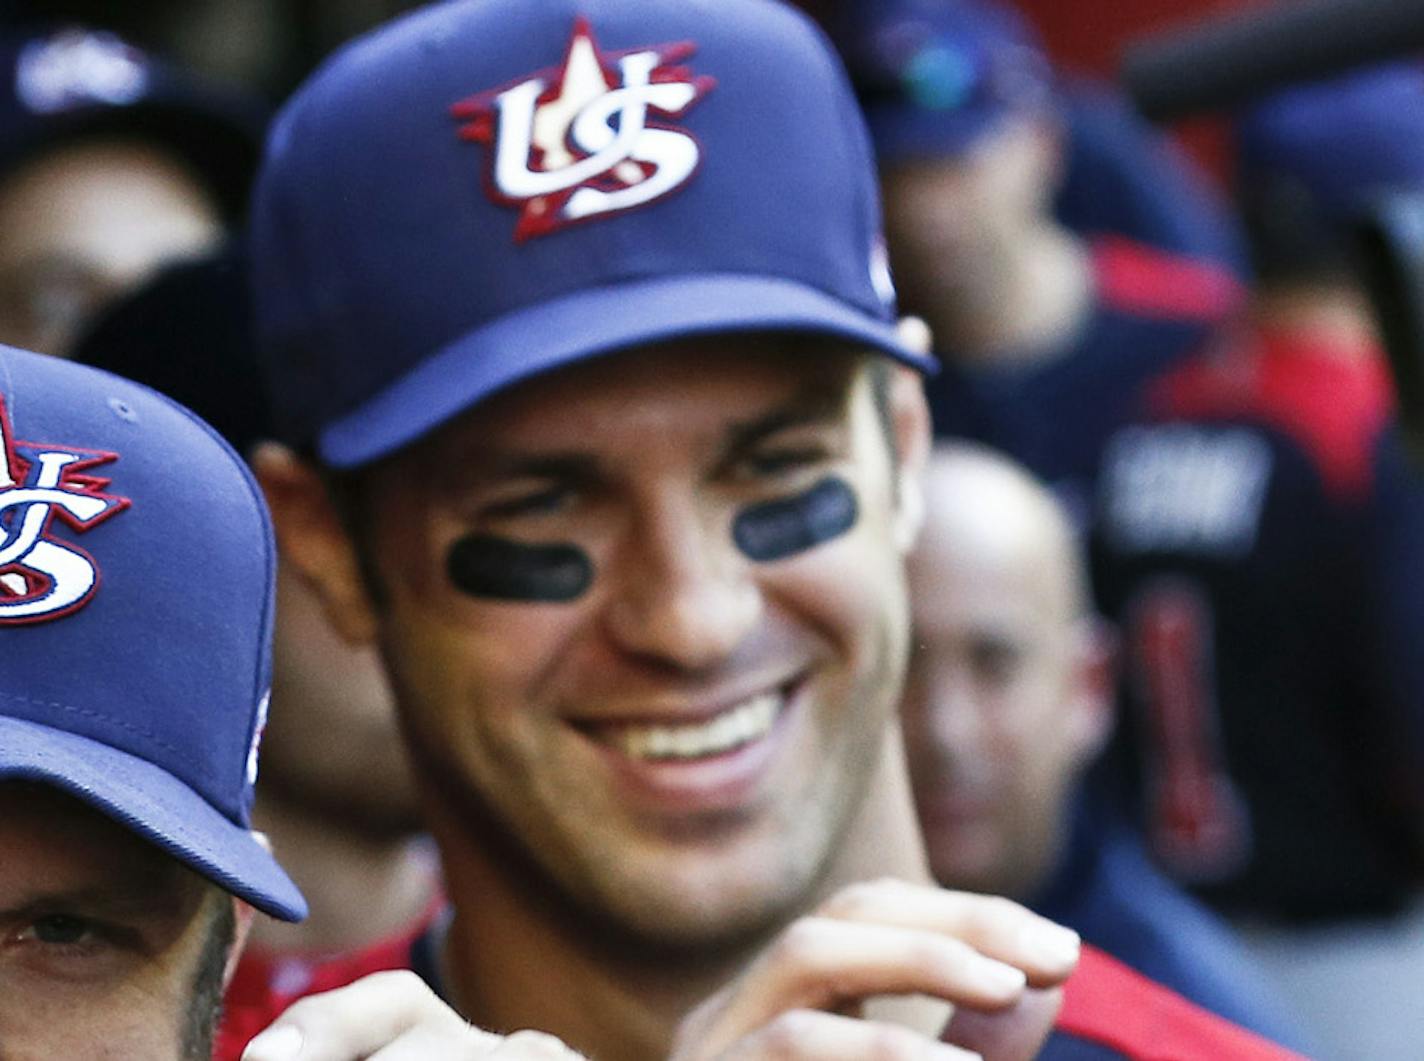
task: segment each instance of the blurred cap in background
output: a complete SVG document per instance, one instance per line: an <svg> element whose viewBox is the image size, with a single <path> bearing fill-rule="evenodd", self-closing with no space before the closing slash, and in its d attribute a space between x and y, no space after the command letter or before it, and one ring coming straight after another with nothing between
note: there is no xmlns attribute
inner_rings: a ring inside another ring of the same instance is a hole
<svg viewBox="0 0 1424 1061"><path fill-rule="evenodd" d="M832 27L859 94L881 162L913 157L960 155L1010 117L1050 111L1054 103L1052 68L1031 28L1017 12L1005 6L962 0L897 0L888 4L862 0L852 3Z"/></svg>
<svg viewBox="0 0 1424 1061"><path fill-rule="evenodd" d="M1402 63L1379 67L1278 92L1242 112L1236 120L1238 197L1248 225L1256 267L1262 276L1346 267L1352 223L1372 195L1424 186L1424 67Z"/></svg>
<svg viewBox="0 0 1424 1061"><path fill-rule="evenodd" d="M11 31L0 36L0 176L46 149L91 136L121 136L166 148L187 164L203 183L230 221L244 214L249 186L260 156L265 117L262 106L246 96L212 86L153 58L111 33L72 27L25 33Z"/></svg>
<svg viewBox="0 0 1424 1061"><path fill-rule="evenodd" d="M249 293L242 257L235 248L214 256L170 265L133 293L109 306L95 319L75 347L73 359L143 382L198 412L243 456L256 442L271 435L267 406L261 387L251 329Z"/></svg>

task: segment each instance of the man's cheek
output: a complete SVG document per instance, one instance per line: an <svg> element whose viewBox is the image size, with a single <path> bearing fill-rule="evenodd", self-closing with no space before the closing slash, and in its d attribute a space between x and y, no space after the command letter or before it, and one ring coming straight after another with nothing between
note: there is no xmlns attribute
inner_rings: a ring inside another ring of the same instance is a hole
<svg viewBox="0 0 1424 1061"><path fill-rule="evenodd" d="M859 508L855 493L849 484L837 476L827 476L802 493L749 506L737 515L733 524L733 538L739 550L754 562L771 562L792 557L840 537L850 531L859 519Z"/></svg>
<svg viewBox="0 0 1424 1061"><path fill-rule="evenodd" d="M470 534L457 539L447 551L445 570L450 583L462 593L480 599L523 602L568 603L580 598L593 582L594 570L590 557L579 548L566 544L526 544L487 535Z"/></svg>

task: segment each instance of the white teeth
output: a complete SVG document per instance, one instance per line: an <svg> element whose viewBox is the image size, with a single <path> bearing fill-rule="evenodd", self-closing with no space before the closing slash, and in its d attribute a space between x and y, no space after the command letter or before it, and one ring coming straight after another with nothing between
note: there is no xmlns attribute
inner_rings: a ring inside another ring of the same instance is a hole
<svg viewBox="0 0 1424 1061"><path fill-rule="evenodd" d="M627 756L643 759L691 759L721 754L760 738L770 731L783 700L778 693L765 693L750 699L702 723L681 725L630 725L621 729L615 738L619 747Z"/></svg>

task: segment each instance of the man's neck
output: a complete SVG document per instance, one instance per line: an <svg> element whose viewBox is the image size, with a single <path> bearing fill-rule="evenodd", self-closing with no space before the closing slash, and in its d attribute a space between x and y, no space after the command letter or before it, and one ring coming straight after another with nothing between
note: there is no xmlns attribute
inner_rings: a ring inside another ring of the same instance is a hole
<svg viewBox="0 0 1424 1061"><path fill-rule="evenodd" d="M736 977L768 940L754 940L735 950L681 958L640 954L631 945L611 955L608 948L574 936L561 919L549 917L529 902L527 891L491 875L480 860L464 857L445 827L435 826L446 862L447 884L455 909L442 960L448 995L465 1016L480 1026L502 1031L533 1027L553 1033L590 1056L647 1061L666 1057L678 1024L687 1011ZM924 883L932 881L913 811L898 730L891 730L860 813L850 825L815 895L807 897L806 912L842 887L856 881L889 876ZM919 1003L876 1016L903 1020L931 1033L940 1028L948 1011L943 1006Z"/></svg>
<svg viewBox="0 0 1424 1061"><path fill-rule="evenodd" d="M1252 312L1259 325L1266 330L1298 333L1312 338L1311 349L1334 350L1344 357L1374 356L1378 348L1378 335L1370 305L1362 292L1348 285L1323 283L1315 285L1280 285L1265 287L1256 294Z"/></svg>
<svg viewBox="0 0 1424 1061"><path fill-rule="evenodd" d="M973 277L960 277L961 287L926 312L938 344L963 364L974 367L1023 366L1045 363L1063 352L1087 320L1092 304L1094 281L1090 252L1083 242L1057 226L1043 226L1004 250L996 268L978 270Z"/></svg>
<svg viewBox="0 0 1424 1061"><path fill-rule="evenodd" d="M412 927L430 907L439 890L439 868L430 843L421 836L367 831L270 793L259 797L253 813L254 826L268 837L277 856L309 901L310 917L298 925L260 918L253 930L253 943L257 949L276 952L335 953L364 948Z"/></svg>

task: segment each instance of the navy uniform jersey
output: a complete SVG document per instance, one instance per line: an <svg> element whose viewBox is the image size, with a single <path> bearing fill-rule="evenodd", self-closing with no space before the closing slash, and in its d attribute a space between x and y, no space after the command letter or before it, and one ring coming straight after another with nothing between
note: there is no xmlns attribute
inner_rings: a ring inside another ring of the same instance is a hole
<svg viewBox="0 0 1424 1061"><path fill-rule="evenodd" d="M1244 336L1221 356L1195 358L1158 382L1142 420L1115 431L1105 450L1093 537L1093 571L1100 608L1120 624L1125 708L1111 758L1162 865L1212 903L1231 912L1300 919L1379 915L1398 909L1412 886L1418 817L1400 780L1411 772L1399 716L1386 699L1378 663L1378 609L1369 588L1370 454L1389 400L1383 370L1374 352L1324 350L1297 336Z"/></svg>
<svg viewBox="0 0 1424 1061"><path fill-rule="evenodd" d="M1380 657L1391 701L1409 728L1407 741L1420 760L1424 760L1424 619L1424 453L1412 454L1397 426L1381 432L1373 457L1375 501L1371 507L1370 550L1371 577L1380 605Z"/></svg>
<svg viewBox="0 0 1424 1061"><path fill-rule="evenodd" d="M1110 435L1138 409L1144 384L1199 350L1239 305L1240 289L1233 275L1220 265L1179 256L1120 237L1101 237L1091 242L1095 295L1094 311L1059 353L1020 367L964 367L947 358L944 373L926 385L938 434L974 439L1009 454L1049 484L1079 520L1085 515L1102 449Z"/></svg>
<svg viewBox="0 0 1424 1061"><path fill-rule="evenodd" d="M1305 1045L1303 1032L1227 925L1170 879L1150 860L1137 831L1115 815L1080 798L1075 804L1072 828L1064 852L1048 882L1026 902L1033 911L1076 930L1083 939L1145 976L1211 1012L1274 1041L1300 1049Z"/></svg>

